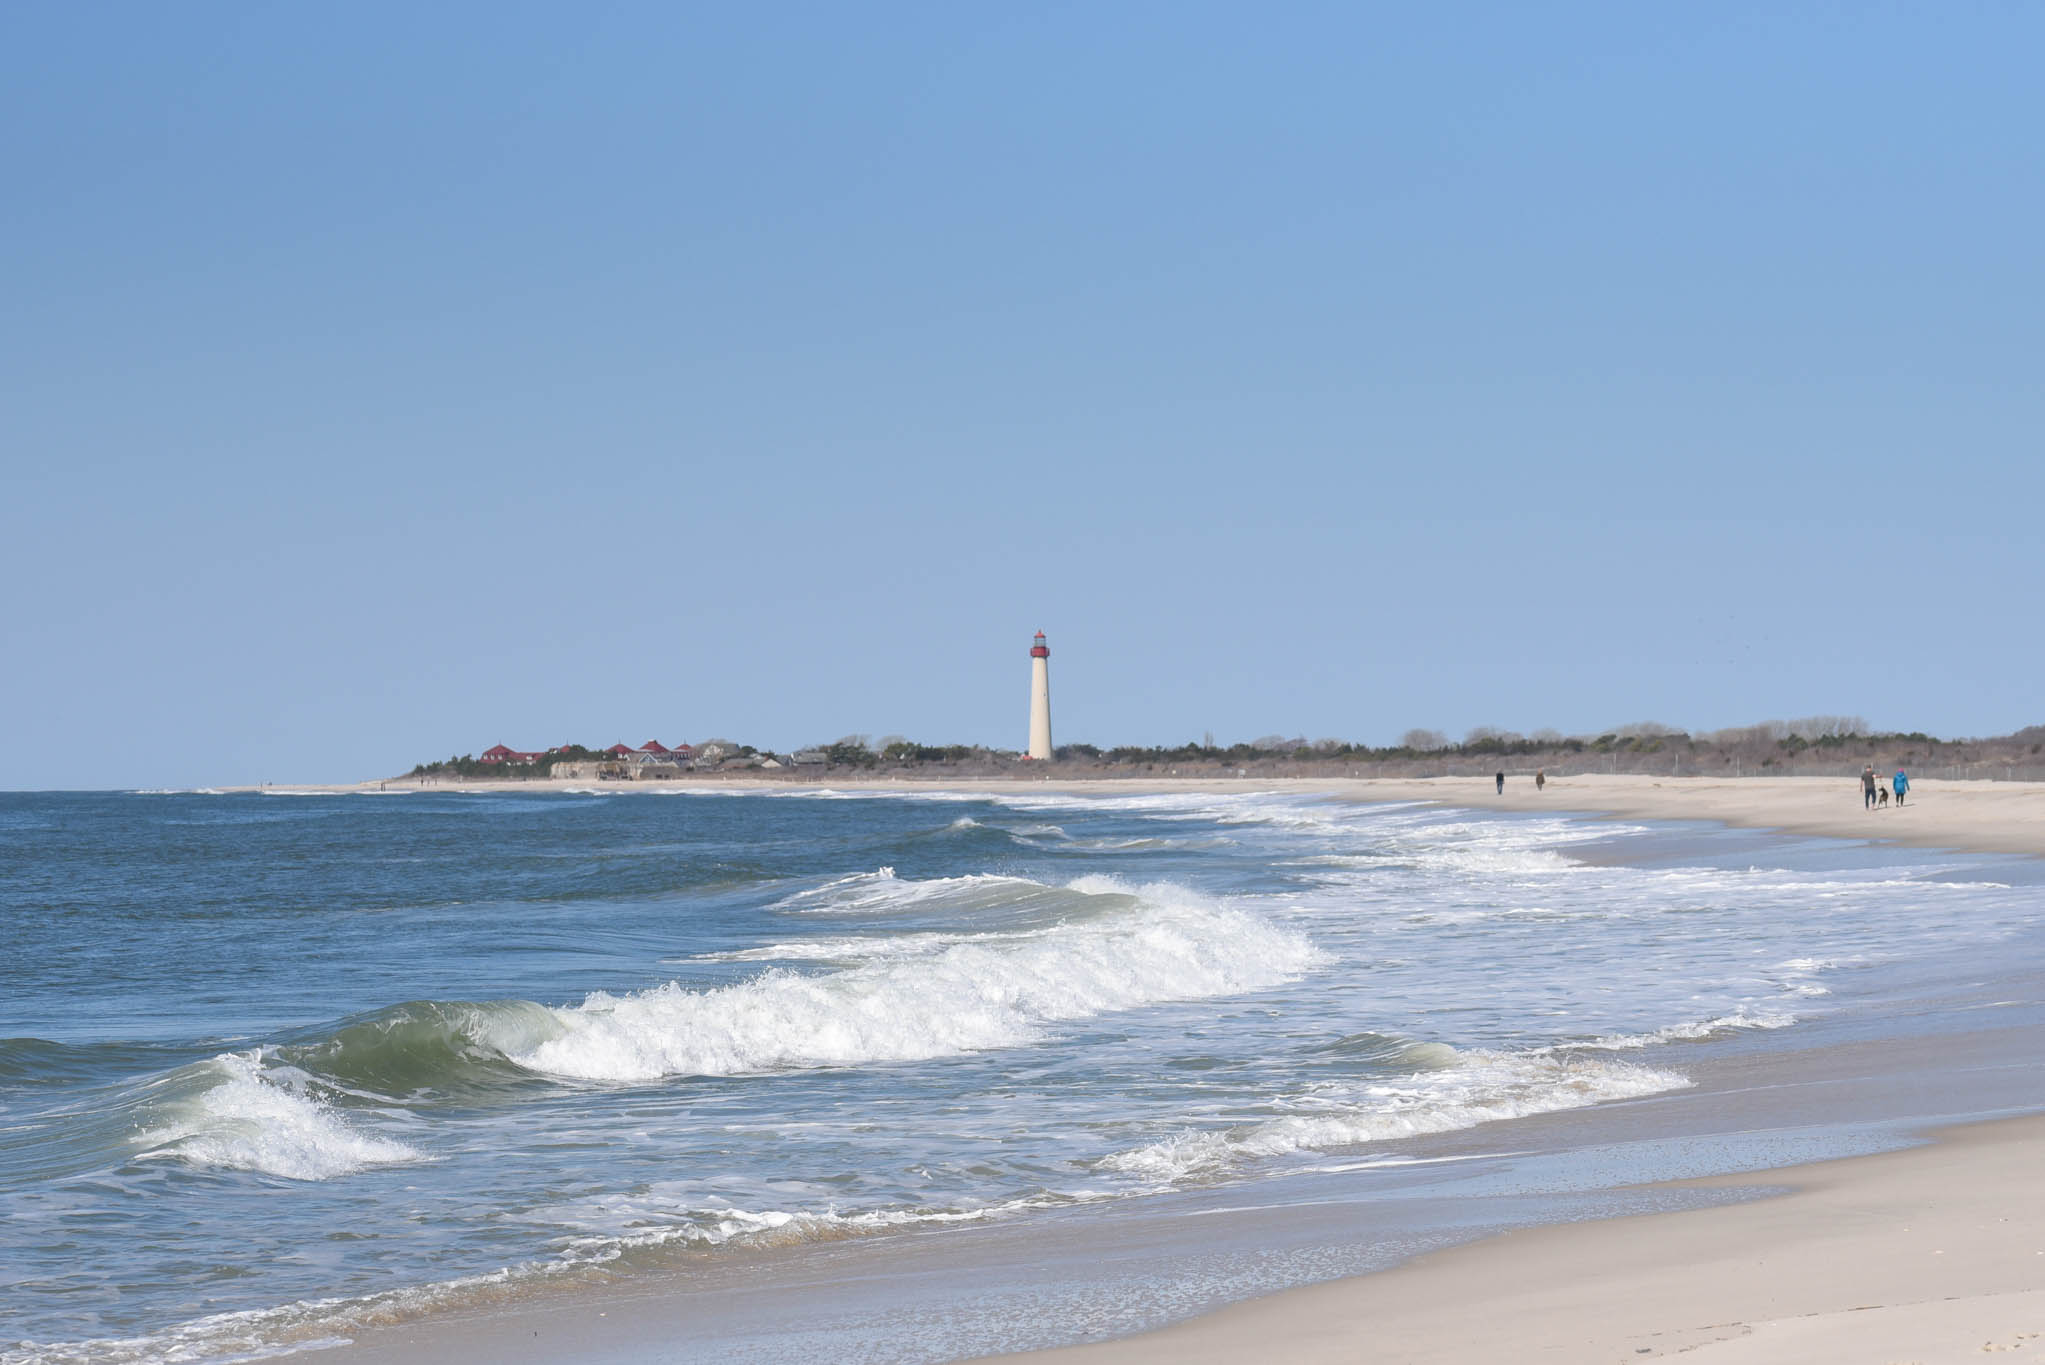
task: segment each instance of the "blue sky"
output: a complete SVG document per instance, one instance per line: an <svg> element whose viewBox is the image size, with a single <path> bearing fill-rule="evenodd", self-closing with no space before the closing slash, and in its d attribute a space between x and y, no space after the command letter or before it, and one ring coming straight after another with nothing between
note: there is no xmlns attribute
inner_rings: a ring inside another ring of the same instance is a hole
<svg viewBox="0 0 2045 1365"><path fill-rule="evenodd" d="M540 7L16 7L0 15L1 579L5 584L4 787L361 779L487 745L735 738L781 747L858 732L1020 745L1031 631L1050 632L1058 739L1116 743L1304 733L1389 743L1408 727L1592 730L1648 718L1699 729L1823 711L1957 735L2045 722L2038 632L2045 203L2035 65L2045 12L2028 6L1031 6Z"/></svg>

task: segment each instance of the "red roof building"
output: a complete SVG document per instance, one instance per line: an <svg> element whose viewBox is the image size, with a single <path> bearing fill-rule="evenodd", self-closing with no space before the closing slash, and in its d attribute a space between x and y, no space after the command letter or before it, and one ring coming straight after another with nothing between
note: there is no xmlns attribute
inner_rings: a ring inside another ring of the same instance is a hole
<svg viewBox="0 0 2045 1365"><path fill-rule="evenodd" d="M605 751L616 756L627 756L635 751L621 742L611 746Z"/></svg>
<svg viewBox="0 0 2045 1365"><path fill-rule="evenodd" d="M664 756L673 752L660 744L657 740L650 740L641 746L640 752L651 755Z"/></svg>
<svg viewBox="0 0 2045 1365"><path fill-rule="evenodd" d="M506 746L499 744L483 752L479 757L481 762L492 763L501 762L518 756Z"/></svg>

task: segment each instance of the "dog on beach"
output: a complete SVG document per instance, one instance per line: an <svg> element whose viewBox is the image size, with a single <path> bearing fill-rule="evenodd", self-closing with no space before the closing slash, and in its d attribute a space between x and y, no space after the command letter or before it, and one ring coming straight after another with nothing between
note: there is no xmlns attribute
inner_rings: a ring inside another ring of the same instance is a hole
<svg viewBox="0 0 2045 1365"><path fill-rule="evenodd" d="M1877 807L1885 807L1889 804L1890 798L1890 793L1888 789L1884 788L1877 788Z"/></svg>

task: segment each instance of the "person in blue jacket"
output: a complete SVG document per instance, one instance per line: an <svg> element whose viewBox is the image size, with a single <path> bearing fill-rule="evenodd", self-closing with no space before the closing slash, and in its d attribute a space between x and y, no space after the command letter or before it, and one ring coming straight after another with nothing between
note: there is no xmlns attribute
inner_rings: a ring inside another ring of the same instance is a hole
<svg viewBox="0 0 2045 1365"><path fill-rule="evenodd" d="M1910 784L1906 772L1899 768L1895 774L1892 784L1893 793L1898 806L1902 805Z"/></svg>

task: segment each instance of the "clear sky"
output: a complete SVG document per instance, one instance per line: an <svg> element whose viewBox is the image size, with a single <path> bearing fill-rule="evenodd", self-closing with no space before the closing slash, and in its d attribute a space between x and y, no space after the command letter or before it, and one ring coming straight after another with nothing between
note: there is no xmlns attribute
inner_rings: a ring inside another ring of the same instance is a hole
<svg viewBox="0 0 2045 1365"><path fill-rule="evenodd" d="M1699 730L1809 712L1861 713L1881 727L1988 734L2043 721L2045 210L2044 9L2031 5L491 5L24 6L0 10L1 788L358 779L485 746L736 739L780 748L852 733L1022 745L1031 632L1049 632L1058 740L1150 743L1282 733L1390 742L1408 727L1597 730L1648 718Z"/></svg>

